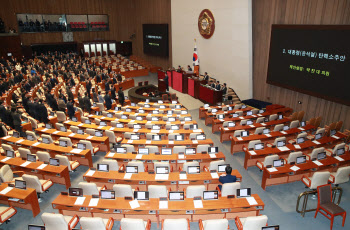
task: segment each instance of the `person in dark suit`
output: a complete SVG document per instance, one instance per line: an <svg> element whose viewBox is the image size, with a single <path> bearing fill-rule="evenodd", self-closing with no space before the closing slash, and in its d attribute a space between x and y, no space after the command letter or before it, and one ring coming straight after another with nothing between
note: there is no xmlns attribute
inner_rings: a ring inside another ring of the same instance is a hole
<svg viewBox="0 0 350 230"><path fill-rule="evenodd" d="M216 86L214 81L210 86L213 88L217 87Z"/></svg>
<svg viewBox="0 0 350 230"><path fill-rule="evenodd" d="M188 70L189 71L193 71L190 65L187 66Z"/></svg>
<svg viewBox="0 0 350 230"><path fill-rule="evenodd" d="M84 112L85 109L84 100L80 93L78 93L78 98L79 106Z"/></svg>
<svg viewBox="0 0 350 230"><path fill-rule="evenodd" d="M71 98L72 99L74 100L74 96L72 92L68 86L67 85L66 90L68 97L68 102Z"/></svg>
<svg viewBox="0 0 350 230"><path fill-rule="evenodd" d="M85 109L89 114L91 111L91 102L89 96L88 98L88 94L89 93L85 92L85 96L83 100L84 101Z"/></svg>
<svg viewBox="0 0 350 230"><path fill-rule="evenodd" d="M59 95L58 106L58 110L63 112L67 112L65 111L66 109L66 105L62 97L62 95Z"/></svg>
<svg viewBox="0 0 350 230"><path fill-rule="evenodd" d="M110 90L110 82L108 79L105 84L105 90L106 92Z"/></svg>
<svg viewBox="0 0 350 230"><path fill-rule="evenodd" d="M97 103L98 101L98 95L94 89L93 87L93 102Z"/></svg>
<svg viewBox="0 0 350 230"><path fill-rule="evenodd" d="M165 76L164 81L166 85L166 90L169 91L169 79L167 73L165 73Z"/></svg>
<svg viewBox="0 0 350 230"><path fill-rule="evenodd" d="M110 110L112 106L112 102L111 98L109 94L109 91L106 91L106 93L104 97L105 102L107 110Z"/></svg>
<svg viewBox="0 0 350 230"><path fill-rule="evenodd" d="M207 84L209 80L209 76L206 71L204 74L204 79L206 82Z"/></svg>
<svg viewBox="0 0 350 230"><path fill-rule="evenodd" d="M74 105L74 99L69 99L68 103L67 104L67 113L70 119L72 120L72 118L73 118L75 114Z"/></svg>
<svg viewBox="0 0 350 230"><path fill-rule="evenodd" d="M111 92L111 99L116 100L116 91L114 87L112 87Z"/></svg>
<svg viewBox="0 0 350 230"><path fill-rule="evenodd" d="M0 101L0 117L1 121L5 123L6 124L7 124L6 113L6 109L4 105L3 106L3 101Z"/></svg>
<svg viewBox="0 0 350 230"><path fill-rule="evenodd" d="M221 86L219 81L217 81L215 88L217 90L221 90Z"/></svg>
<svg viewBox="0 0 350 230"><path fill-rule="evenodd" d="M39 100L38 109L39 121L46 124L47 123L49 122L47 109L43 103L43 100L41 99Z"/></svg>
<svg viewBox="0 0 350 230"><path fill-rule="evenodd" d="M25 135L22 129L21 124L22 123L21 120L21 115L18 113L16 108L14 107L12 108L11 109L11 114L13 122L14 127L16 131L20 134L21 137L24 137Z"/></svg>
<svg viewBox="0 0 350 230"><path fill-rule="evenodd" d="M125 99L124 94L122 90L122 87L120 87L118 93L118 97L119 103L123 106Z"/></svg>
<svg viewBox="0 0 350 230"><path fill-rule="evenodd" d="M52 105L51 107L53 111L58 111L58 105L57 101L54 96L50 94L51 100L50 98Z"/></svg>
<svg viewBox="0 0 350 230"><path fill-rule="evenodd" d="M221 89L223 92L223 94L224 96L227 92L227 88L226 83L224 83L222 89Z"/></svg>
<svg viewBox="0 0 350 230"><path fill-rule="evenodd" d="M11 110L8 108L7 110L6 108L5 114L7 123L6 124L12 128L14 129L15 128L14 124Z"/></svg>
<svg viewBox="0 0 350 230"><path fill-rule="evenodd" d="M92 86L91 82L91 78L90 77L86 84L86 89L88 93L89 98L90 96Z"/></svg>
<svg viewBox="0 0 350 230"><path fill-rule="evenodd" d="M226 166L225 171L226 171L226 175L222 174L221 176L220 174L219 182L223 184L227 183L231 183L236 182L236 176L231 175L232 171L232 167L228 166ZM222 186L223 185L219 185L219 189L221 190Z"/></svg>

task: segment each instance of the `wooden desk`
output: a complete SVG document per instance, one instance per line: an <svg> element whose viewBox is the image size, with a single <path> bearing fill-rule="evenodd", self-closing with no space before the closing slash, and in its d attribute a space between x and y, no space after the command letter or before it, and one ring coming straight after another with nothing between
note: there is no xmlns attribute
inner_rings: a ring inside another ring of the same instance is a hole
<svg viewBox="0 0 350 230"><path fill-rule="evenodd" d="M260 117L264 117L274 114L280 113L286 116L293 110L289 108L280 108L282 109L278 109L271 112L269 111L265 111L264 113L255 115L247 116L243 116L232 118L216 119L216 118L212 120L212 133L218 132L220 127L222 127L224 122L227 121L238 121L246 119L256 119Z"/></svg>
<svg viewBox="0 0 350 230"><path fill-rule="evenodd" d="M88 139L87 138L91 135L87 134L78 134L71 132L65 132L59 131L55 129L38 128L37 127L36 132L40 134L46 134L51 136L53 140L57 140L61 137L65 137L70 138L73 144L77 143L81 140L86 140L90 141L93 146L94 147L99 146L101 151L110 152L109 139L107 136L98 137L94 136L92 138Z"/></svg>
<svg viewBox="0 0 350 230"><path fill-rule="evenodd" d="M311 151L311 148L315 147L316 148L331 144L333 145L337 143L342 141L342 139L346 137L345 135L339 132L338 132L336 136L340 137L339 139L332 137L324 137L318 140L317 140L316 144L313 140L308 140L301 144L296 145L292 144L287 144L286 147L290 150L284 151L282 151L278 148L266 147L262 150L248 151L248 149L244 145L243 150L245 153L244 168L248 170L248 167L255 166L257 161L258 160L262 161L264 160L266 156L276 154L283 157L288 157L291 151L302 151L306 154L306 151Z"/></svg>
<svg viewBox="0 0 350 230"><path fill-rule="evenodd" d="M123 88L123 91L130 88L134 87L134 80L132 77L131 79L127 79L124 81L120 82L116 84L114 84L115 91L116 90L118 91L120 86L121 87Z"/></svg>
<svg viewBox="0 0 350 230"><path fill-rule="evenodd" d="M179 167L182 167L183 163L191 161L198 161L202 169L205 166L209 166L210 162L216 160L221 160L221 159L225 160L225 155L221 152L214 154L207 154L197 153L193 155L180 155L176 154L168 155L157 155L155 154L141 155L129 153L123 154L125 153L117 153L111 152L106 154L105 158L114 159L118 161L120 166L123 163L128 162L134 160L140 160L144 161L144 164L148 166L148 169L153 169L154 167L153 161L169 161L171 167L173 167L174 171L178 171ZM140 155L143 158L139 159Z"/></svg>
<svg viewBox="0 0 350 230"><path fill-rule="evenodd" d="M205 124L206 126L210 124L212 124L213 120L216 119L216 115L223 114L225 115L225 117L229 116L237 112L238 111L243 111L245 114L248 111L250 111L254 108L248 107L241 109L235 109L228 111L220 111L213 113L205 112L205 116L204 114L205 120Z"/></svg>
<svg viewBox="0 0 350 230"><path fill-rule="evenodd" d="M250 142L248 141L256 140L260 140L265 143L269 141L278 137L295 135L301 132L302 131L309 131L316 128L315 126L309 125L305 125L307 126L296 128L294 128L286 131L278 132L280 131L273 132L275 131L272 132L268 135L263 134L261 135L254 134L250 135L247 137L240 137L240 140L236 137L230 136L231 142L231 153L233 154L234 152L241 151L244 144L248 144Z"/></svg>
<svg viewBox="0 0 350 230"><path fill-rule="evenodd" d="M207 200L203 201L203 208L194 208L193 198L187 198L183 201L168 201L168 209L159 209L159 199L152 198L148 201L138 201L140 206L141 207L132 210L129 203L130 201L123 198L117 198L114 200L109 200L99 199L97 206L93 207L89 206L92 196L84 196L85 198L83 205L75 205L76 197L69 196L60 194L52 203L53 209L58 209L60 214L67 215L72 215L77 214L78 216L101 217L106 218L111 217L116 220L120 220L122 218L141 218L145 220L151 219L150 220L159 224L163 219L170 218L188 218L192 221L198 221L198 219L205 219L222 218L233 219L237 216L240 217L255 216L259 215L260 211L264 209L264 204L260 197L256 194L252 195L258 203L255 205L249 205L248 201L244 198L237 198L229 199L226 197L221 197L217 200ZM154 211L154 214L150 214L149 211ZM186 211L190 211L190 214L186 214ZM220 209L228 209L223 211Z"/></svg>
<svg viewBox="0 0 350 230"><path fill-rule="evenodd" d="M176 141L163 140L159 141L143 140L145 139L137 140L128 140L124 139L121 143L122 144L130 144L136 146L152 145L163 146L171 147L176 146L188 146L195 147L198 145L203 145L208 144L212 147L214 143L213 142L211 139L201 140L194 142L192 140Z"/></svg>
<svg viewBox="0 0 350 230"><path fill-rule="evenodd" d="M180 117L191 117L191 114L174 114L170 115L164 114L157 114L139 113L130 112L112 111L114 112L110 112L115 116L118 114L119 116L125 115L129 117L131 116L129 115L133 115L142 117L142 121L143 120L147 121L146 117L147 115L151 115L153 117L157 117L157 118L162 120L164 116L165 117L175 117L176 120L179 120ZM88 118L93 121L96 118L101 120L102 121L107 121L109 122L115 120L115 117L107 117L103 116L93 115L89 115Z"/></svg>
<svg viewBox="0 0 350 230"><path fill-rule="evenodd" d="M0 197L0 203L3 204L10 206L31 210L33 214L33 217L36 217L40 212L40 208L37 196L36 190L31 188L28 188L25 190L14 188L12 190L5 194L1 194ZM0 191L7 188L9 186L8 185L4 183L0 185ZM18 201L10 200L11 198L18 199L20 199Z"/></svg>
<svg viewBox="0 0 350 230"><path fill-rule="evenodd" d="M209 104L214 105L220 102L222 102L222 97L223 93L221 90L219 91L209 87L209 88L202 85L200 85L200 94L199 99L204 102Z"/></svg>
<svg viewBox="0 0 350 230"><path fill-rule="evenodd" d="M230 140L229 136L235 134L233 133L237 130L246 130L253 131L257 128L261 127L265 127L274 126L279 124L283 124L292 121L288 118L284 118L280 120L275 120L263 123L253 123L253 125L237 125L233 127L229 127L225 128L223 127L219 127L220 131L220 142L228 141Z"/></svg>
<svg viewBox="0 0 350 230"><path fill-rule="evenodd" d="M207 82L204 80L200 80L199 78L195 77L196 78L189 77L188 80L188 94L197 99L198 99L200 94L199 89L199 88L201 84L205 84Z"/></svg>
<svg viewBox="0 0 350 230"><path fill-rule="evenodd" d="M44 179L46 180L51 179L53 183L56 183L65 185L67 190L71 185L71 183L69 174L68 167L63 165L57 166L48 165L44 168L43 169L39 169L37 168L41 165L45 163L39 161L35 162L31 162L28 166L23 166L21 165L27 161L19 157L12 158L4 162L1 161L7 157L0 155L0 165L2 165L6 164L12 167L13 171L24 171L26 175L27 174L38 176L39 179Z"/></svg>
<svg viewBox="0 0 350 230"><path fill-rule="evenodd" d="M320 161L323 165L319 166L312 161L308 161L302 164L295 165L301 169L294 171L290 168L294 165L287 164L282 167L277 167L278 171L271 172L266 168L264 168L261 186L265 191L267 186L288 183L296 181L300 181L304 175L310 177L317 171L327 171L334 172L341 166L346 166L350 165L350 153L346 152L345 154L340 157L345 161L340 161L333 157L328 157Z"/></svg>
<svg viewBox="0 0 350 230"><path fill-rule="evenodd" d="M31 141L23 139L24 138L17 138L10 136L5 137L1 138L1 142L7 144L11 145L14 149L19 149L17 148L23 146L26 148L30 149L30 151L34 154L38 151L46 151L51 154L49 155L54 158L56 154L66 155L71 161L77 160L81 165L85 165L91 167L92 167L92 160L91 153L90 149L86 150L82 150L78 153L78 149L77 149L70 147L63 147L53 144L46 144L35 141Z"/></svg>
<svg viewBox="0 0 350 230"><path fill-rule="evenodd" d="M205 114L208 110L209 109L218 109L216 110L220 111L225 107L233 107L237 104L229 104L231 105L218 106L214 105L216 106L202 107L200 107L199 110L199 117L200 119L204 118Z"/></svg>

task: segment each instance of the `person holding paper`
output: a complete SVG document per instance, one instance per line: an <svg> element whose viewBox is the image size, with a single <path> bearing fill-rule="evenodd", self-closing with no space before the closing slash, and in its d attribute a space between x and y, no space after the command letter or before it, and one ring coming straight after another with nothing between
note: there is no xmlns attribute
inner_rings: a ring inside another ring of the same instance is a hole
<svg viewBox="0 0 350 230"><path fill-rule="evenodd" d="M223 184L227 183L231 183L236 182L236 176L231 175L232 171L232 167L228 166L226 166L225 170L226 174L224 174L220 175L219 182ZM223 185L218 185L218 186L221 192L222 186Z"/></svg>

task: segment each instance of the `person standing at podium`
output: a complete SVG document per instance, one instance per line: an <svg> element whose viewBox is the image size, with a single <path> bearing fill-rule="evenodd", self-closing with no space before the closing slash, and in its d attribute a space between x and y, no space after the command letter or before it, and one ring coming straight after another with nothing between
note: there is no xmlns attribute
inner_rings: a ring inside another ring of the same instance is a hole
<svg viewBox="0 0 350 230"><path fill-rule="evenodd" d="M125 99L124 94L122 90L122 87L120 87L118 93L118 97L119 103L123 106Z"/></svg>
<svg viewBox="0 0 350 230"><path fill-rule="evenodd" d="M204 80L206 81L207 84L209 81L209 74L208 76L207 72L205 72L204 76Z"/></svg>
<svg viewBox="0 0 350 230"><path fill-rule="evenodd" d="M189 72L193 71L190 65L187 66Z"/></svg>
<svg viewBox="0 0 350 230"><path fill-rule="evenodd" d="M168 80L169 80L167 73L165 73L165 76L164 81L166 85L166 90L168 93L169 89L169 84Z"/></svg>

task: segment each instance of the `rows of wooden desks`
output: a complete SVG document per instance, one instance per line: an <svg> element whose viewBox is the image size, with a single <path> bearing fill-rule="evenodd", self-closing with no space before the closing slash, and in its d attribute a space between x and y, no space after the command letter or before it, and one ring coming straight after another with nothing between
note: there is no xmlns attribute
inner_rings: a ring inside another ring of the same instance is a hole
<svg viewBox="0 0 350 230"><path fill-rule="evenodd" d="M5 164L9 165L13 171L22 171L26 174L35 175L40 179L44 179L46 180L51 179L53 183L65 185L67 190L71 185L71 183L68 168L69 167L61 165L59 166L53 166L43 162L38 161L34 162L28 162L19 157L11 158L0 155L0 164L1 166Z"/></svg>
<svg viewBox="0 0 350 230"><path fill-rule="evenodd" d="M252 134L246 137L236 137L230 136L231 142L231 152L232 154L236 152L242 151L243 147L243 145L247 145L250 141L256 140L260 140L264 143L272 140L278 137L284 136L289 137L297 134L301 132L301 131L305 131L306 132L311 130L316 129L316 127L312 125L308 124L308 125L301 127L297 128L293 128L286 131L274 131L269 134L261 134L263 135Z"/></svg>
<svg viewBox="0 0 350 230"><path fill-rule="evenodd" d="M230 140L229 136L235 134L233 133L237 130L247 130L245 131L255 130L255 129L260 127L264 127L268 128L270 126L274 126L279 124L283 124L291 121L292 120L288 118L284 118L280 120L275 120L263 123L255 123L251 125L237 125L233 127L225 127L227 128L222 127L218 128L220 129L220 140L221 142L228 141Z"/></svg>
<svg viewBox="0 0 350 230"><path fill-rule="evenodd" d="M237 104L228 104L230 105L216 106L200 107L199 110L199 118L201 119L205 117L205 113L210 109L217 109L217 111L223 111L225 107L233 107Z"/></svg>
<svg viewBox="0 0 350 230"><path fill-rule="evenodd" d="M267 186L294 182L296 181L300 181L304 175L310 177L316 172L323 171L328 171L335 172L339 167L346 166L350 165L350 152L345 152L347 153L338 157L330 157L330 156L325 159L317 161L307 161L306 163L294 165L286 164L284 166L276 168L264 168L261 186L265 191Z"/></svg>
<svg viewBox="0 0 350 230"><path fill-rule="evenodd" d="M107 136L98 137L96 136L91 136L88 134L79 134L71 132L64 132L54 129L41 128L37 128L35 131L39 134L46 134L51 136L53 140L57 140L61 137L65 137L70 138L73 144L77 143L81 140L86 140L90 141L93 146L94 147L99 146L100 150L103 151L108 152L110 151L109 140Z"/></svg>
<svg viewBox="0 0 350 230"><path fill-rule="evenodd" d="M227 121L231 121L236 122L247 119L256 119L260 117L265 117L274 114L282 114L285 116L286 116L293 110L289 108L281 108L279 109L273 110L272 112L270 111L265 111L264 113L260 114L253 115L247 116L242 116L231 118L217 119L213 119L212 122L212 133L218 132L220 131L220 127L222 127L224 122Z"/></svg>
<svg viewBox="0 0 350 230"><path fill-rule="evenodd" d="M246 146L243 147L243 150L245 153L244 168L247 169L252 166L256 165L257 160L263 161L265 157L269 155L276 154L283 157L287 157L291 151L301 151L306 152L306 150L310 150L315 147L316 148L331 144L333 145L343 141L343 138L347 136L339 132L333 136L326 136L318 140L308 140L303 143L299 144L288 144L282 148L274 147L266 147L261 150L248 150Z"/></svg>
<svg viewBox="0 0 350 230"><path fill-rule="evenodd" d="M199 145L208 145L213 146L214 142L210 139L202 140L187 140L189 139L182 141L172 141L166 140L156 141L141 139L143 140L129 140L125 139L120 143L123 144L131 144L135 146L135 147L149 145L153 145L166 147L183 146L191 147L195 147Z"/></svg>
<svg viewBox="0 0 350 230"><path fill-rule="evenodd" d="M70 147L63 147L53 144L46 144L36 141L30 141L22 138L18 138L10 136L6 136L6 137L1 138L1 142L7 144L11 145L14 149L17 149L22 146L29 149L33 154L37 152L38 151L45 151L49 153L52 158L54 158L56 154L65 155L72 161L77 160L81 165L85 165L91 167L93 165L91 153L90 149L84 150L82 150Z"/></svg>
<svg viewBox="0 0 350 230"><path fill-rule="evenodd" d="M217 200L202 200L203 207L199 208L195 207L193 198L187 198L183 201L168 201L168 208L162 209L159 205L159 199L152 198L148 201L130 201L123 198L117 198L114 200L99 199L96 206L90 206L92 196L84 196L82 204L76 204L76 200L81 201L81 198L60 194L52 203L53 208L59 210L59 213L66 215L71 215L78 214L78 216L98 217L107 218L111 217L116 220L121 220L121 218L138 218L146 220L150 219L152 222L156 222L159 224L163 219L176 218L187 218L191 221L197 221L200 219L217 219L222 218L233 219L237 216L240 217L255 216L259 215L260 211L264 209L264 204L260 197L256 194L251 195L257 203L251 205L246 198L233 198L221 197ZM136 208L130 206L136 202L140 206Z"/></svg>
<svg viewBox="0 0 350 230"><path fill-rule="evenodd" d="M40 208L37 196L36 190L31 188L28 188L24 190L23 189L19 189L12 187L8 187L8 185L4 183L3 183L1 184L0 185L0 203L9 206L21 208L26 209L32 211L33 215L33 217L36 217L40 212Z"/></svg>
<svg viewBox="0 0 350 230"><path fill-rule="evenodd" d="M108 112L111 114L106 116L108 117L95 115L90 115L87 117L91 120L95 119L95 118L105 121L103 120L109 121L113 121L113 118L119 118L121 119L124 115L128 120L130 116L136 116L140 118L140 120L146 120L147 115L148 116L155 117L159 119L173 117L178 120L181 117L185 118L187 117L191 117L191 115L189 114L174 114L170 115L164 114L158 114L140 113L133 113L123 112L121 111L117 112L113 111L115 112ZM111 116L112 114L112 118Z"/></svg>
<svg viewBox="0 0 350 230"><path fill-rule="evenodd" d="M248 111L250 111L254 108L248 107L241 109L236 109L228 111L221 111L213 113L205 112L204 118L205 120L205 125L208 126L210 124L212 124L213 120L217 118L215 117L220 114L225 114L223 115L228 116L233 114L239 111L241 111L245 113Z"/></svg>

